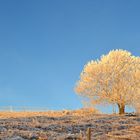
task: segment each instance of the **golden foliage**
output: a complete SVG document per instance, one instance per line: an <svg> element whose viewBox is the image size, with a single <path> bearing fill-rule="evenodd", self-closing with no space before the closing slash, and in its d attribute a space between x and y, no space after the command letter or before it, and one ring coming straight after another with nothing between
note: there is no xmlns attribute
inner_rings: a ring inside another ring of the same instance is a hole
<svg viewBox="0 0 140 140"><path fill-rule="evenodd" d="M94 103L104 103L102 102L109 103L114 103L126 105L130 105L139 97L140 91L140 57L136 57L131 54L130 52L123 50L111 50L108 55L104 55L99 59L101 60L93 61L93 60L89 62L85 65L80 77L80 79L77 83L75 89L76 93L80 94L79 95L87 97L93 100Z"/></svg>

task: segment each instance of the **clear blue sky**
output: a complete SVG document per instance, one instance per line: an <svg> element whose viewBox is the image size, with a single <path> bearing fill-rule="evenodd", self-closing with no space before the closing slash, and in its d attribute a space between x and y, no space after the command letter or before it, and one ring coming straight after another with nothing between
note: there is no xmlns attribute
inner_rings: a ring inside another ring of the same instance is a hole
<svg viewBox="0 0 140 140"><path fill-rule="evenodd" d="M110 50L119 48L131 51L134 55L139 56L140 52L140 0L131 1L133 0L0 0L0 106L13 106L44 107L51 109L74 109L82 107L79 97L73 91L74 86L79 77L84 65L90 60L99 58L102 54L106 54ZM110 112L108 108L103 111Z"/></svg>

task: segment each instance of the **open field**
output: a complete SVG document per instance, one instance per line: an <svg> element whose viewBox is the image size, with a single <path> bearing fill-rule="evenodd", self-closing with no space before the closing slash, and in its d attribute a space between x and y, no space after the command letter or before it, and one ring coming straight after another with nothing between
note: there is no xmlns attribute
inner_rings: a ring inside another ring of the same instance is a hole
<svg viewBox="0 0 140 140"><path fill-rule="evenodd" d="M0 139L3 140L69 140L74 140L74 137L77 137L77 140L86 140L87 136L86 132L87 128L91 128L91 134L92 140L140 140L140 116L131 116L121 115L123 116L115 115L97 114L92 110L88 110L80 109L82 110L70 111L61 111L35 112L0 112Z"/></svg>

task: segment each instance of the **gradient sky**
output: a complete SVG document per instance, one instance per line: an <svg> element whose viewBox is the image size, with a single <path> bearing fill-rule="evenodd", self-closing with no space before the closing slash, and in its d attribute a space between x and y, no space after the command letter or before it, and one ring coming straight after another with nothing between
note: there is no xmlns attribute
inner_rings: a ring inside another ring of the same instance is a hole
<svg viewBox="0 0 140 140"><path fill-rule="evenodd" d="M59 109L76 109L82 107L80 99L74 92L73 88L85 64L90 60L99 58L103 54L107 53L113 49L125 49L132 52L136 56L140 55L140 0L131 1L133 0L0 0L0 106L29 107L43 107L56 110ZM105 112L110 112L111 109L107 108L101 110Z"/></svg>

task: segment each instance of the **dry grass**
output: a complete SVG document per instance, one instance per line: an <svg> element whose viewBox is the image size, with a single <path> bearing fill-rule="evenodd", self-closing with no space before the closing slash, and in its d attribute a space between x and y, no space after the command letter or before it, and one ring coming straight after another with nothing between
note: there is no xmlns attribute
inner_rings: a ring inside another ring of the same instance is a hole
<svg viewBox="0 0 140 140"><path fill-rule="evenodd" d="M21 140L33 139L36 140L65 140L68 138L72 138L76 137L82 140L86 140L86 134L87 128L91 128L92 135L92 139L97 140L139 140L140 138L140 117L138 116L125 116L101 114L95 114L96 110L92 109L83 109L79 110L71 111L66 110L62 111L37 112L0 112L0 139L3 140L12 140L13 138Z"/></svg>
<svg viewBox="0 0 140 140"><path fill-rule="evenodd" d="M22 112L9 112L3 111L5 112L0 112L0 118L17 118L26 117L24 118L29 117L41 116L54 117L61 117L67 115L80 116L84 116L89 115L95 113L101 113L95 109L91 108L82 108L84 109L74 110L69 110L55 111L39 112L24 112L26 111Z"/></svg>

